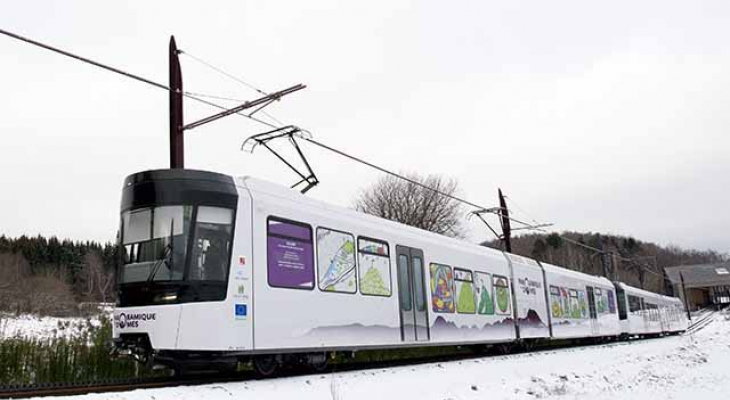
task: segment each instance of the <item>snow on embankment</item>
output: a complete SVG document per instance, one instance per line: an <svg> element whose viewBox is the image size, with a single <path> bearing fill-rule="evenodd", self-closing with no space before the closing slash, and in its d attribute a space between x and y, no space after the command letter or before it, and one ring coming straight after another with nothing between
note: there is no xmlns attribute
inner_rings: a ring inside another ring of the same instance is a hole
<svg viewBox="0 0 730 400"><path fill-rule="evenodd" d="M32 315L22 315L18 316L0 313L0 340L15 337L21 337L31 339L48 339L56 337L64 337L69 338L80 336L88 329L89 325L98 326L100 322L98 318L85 319L83 318L70 318L40 317Z"/></svg>
<svg viewBox="0 0 730 400"><path fill-rule="evenodd" d="M86 395L83 400L109 398L170 400L203 398L213 400L237 398L278 399L379 399L417 400L474 399L588 399L594 400L637 399L727 399L730 393L730 314L717 314L713 322L696 334L614 344L545 351L534 353L414 366L248 382L134 391L125 393Z"/></svg>

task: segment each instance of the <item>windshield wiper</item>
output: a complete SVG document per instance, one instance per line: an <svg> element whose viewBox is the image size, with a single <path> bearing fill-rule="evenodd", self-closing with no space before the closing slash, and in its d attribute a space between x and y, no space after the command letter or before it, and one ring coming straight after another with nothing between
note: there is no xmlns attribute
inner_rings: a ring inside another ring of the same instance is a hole
<svg viewBox="0 0 730 400"><path fill-rule="evenodd" d="M157 261L150 271L150 273L147 278L147 282L151 282L154 278L156 274L159 270L163 263L167 265L168 269L172 270L171 269L171 260L168 261L168 259L171 259L172 251L172 245L168 244L163 251L163 258Z"/></svg>
<svg viewBox="0 0 730 400"><path fill-rule="evenodd" d="M159 269L164 262L172 273L172 261L173 245L174 219L171 219L170 234L168 241L168 243L163 250L162 258L154 264L147 278L147 282L151 282L154 278Z"/></svg>

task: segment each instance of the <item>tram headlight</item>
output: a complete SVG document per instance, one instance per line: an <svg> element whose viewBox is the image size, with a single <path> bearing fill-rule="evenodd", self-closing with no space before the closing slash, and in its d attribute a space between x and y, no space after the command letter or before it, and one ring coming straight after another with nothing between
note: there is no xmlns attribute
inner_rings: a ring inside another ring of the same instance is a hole
<svg viewBox="0 0 730 400"><path fill-rule="evenodd" d="M167 303L173 302L177 301L178 296L176 292L171 292L167 293L164 293L157 296L156 297L156 302Z"/></svg>

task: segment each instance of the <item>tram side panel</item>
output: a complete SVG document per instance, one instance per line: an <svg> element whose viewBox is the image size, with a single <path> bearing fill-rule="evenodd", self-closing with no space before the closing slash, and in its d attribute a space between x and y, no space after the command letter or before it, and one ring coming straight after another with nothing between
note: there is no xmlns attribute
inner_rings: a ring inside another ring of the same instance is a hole
<svg viewBox="0 0 730 400"><path fill-rule="evenodd" d="M370 295L363 295L356 290L358 276L354 259L361 254L356 250L358 234L384 241L390 239L376 229L363 229L346 219L341 219L331 213L261 191L252 191L253 200L254 286L254 343L257 351L287 350L292 351L328 348L350 348L399 345L401 339L397 292L395 290L394 259L395 248L384 246L382 251L387 254L371 262L381 266L377 272L381 275L370 283ZM367 272L360 269L360 284L367 279ZM374 252L362 254L375 259ZM317 253L318 237L320 245Z"/></svg>
<svg viewBox="0 0 730 400"><path fill-rule="evenodd" d="M253 195L254 289L254 344L257 351L303 351L326 348L348 349L446 344L503 342L515 340L515 335L509 266L500 251L460 244L454 240L320 203L283 189L256 181L247 183Z"/></svg>
<svg viewBox="0 0 730 400"><path fill-rule="evenodd" d="M468 343L501 343L514 341L516 337L512 286L509 264L501 252L486 248L462 248L455 246L442 246L424 243L426 248L424 252L428 263L427 279L431 341L435 343L451 344Z"/></svg>
<svg viewBox="0 0 730 400"><path fill-rule="evenodd" d="M536 261L518 255L505 253L511 267L513 282L513 288L516 319L519 330L519 337L523 339L538 338L550 338L548 308L545 295L545 287L542 268Z"/></svg>
<svg viewBox="0 0 730 400"><path fill-rule="evenodd" d="M545 263L541 263L545 272L552 326L553 338L571 338L609 336L619 335L620 331L619 321L616 304L615 291L609 280L558 267Z"/></svg>

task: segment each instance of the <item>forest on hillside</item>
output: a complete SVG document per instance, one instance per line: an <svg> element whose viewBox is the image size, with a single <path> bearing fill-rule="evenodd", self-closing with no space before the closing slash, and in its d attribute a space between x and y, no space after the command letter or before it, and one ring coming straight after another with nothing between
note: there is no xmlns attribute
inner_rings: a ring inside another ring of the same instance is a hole
<svg viewBox="0 0 730 400"><path fill-rule="evenodd" d="M0 311L16 313L28 313L57 316L73 316L85 313L83 305L91 303L110 302L114 300L114 271L116 248L112 243L80 242L53 237L47 238L42 236L10 238L3 235L0 239Z"/></svg>
<svg viewBox="0 0 730 400"><path fill-rule="evenodd" d="M114 282L114 269L117 249L112 243L84 242L40 236L11 238L0 236L0 311L5 312L65 316L83 314L83 304L115 301ZM610 278L657 292L665 292L663 268L669 266L708 263L728 260L728 255L710 250L702 251L671 246L661 246L629 237L591 233L565 232L561 234L528 234L512 238L512 249L514 253L575 270L595 275L604 275L604 261L607 274ZM612 253L617 256L601 256L597 252L572 244L569 240L595 247L603 246L605 253ZM488 247L500 248L500 242L493 241L482 243Z"/></svg>
<svg viewBox="0 0 730 400"><path fill-rule="evenodd" d="M661 293L666 293L665 278L663 272L663 267L720 262L729 259L727 254L723 254L713 250L702 250L686 249L676 246L663 246L625 236L567 231L560 234L529 234L513 237L511 241L513 253L574 270L595 275L604 275L604 263L607 276L613 280L619 280L633 286ZM502 243L495 240L482 243L483 245L499 249ZM602 248L606 255L602 255L598 252L581 246L580 243L595 248Z"/></svg>

